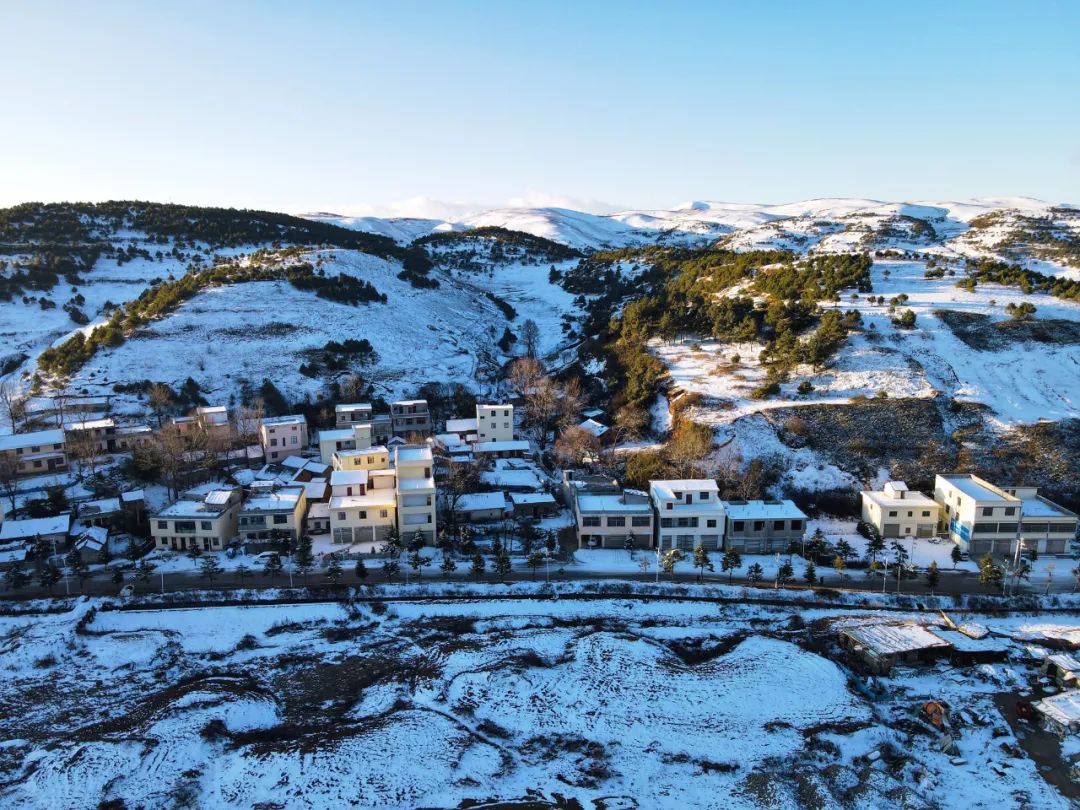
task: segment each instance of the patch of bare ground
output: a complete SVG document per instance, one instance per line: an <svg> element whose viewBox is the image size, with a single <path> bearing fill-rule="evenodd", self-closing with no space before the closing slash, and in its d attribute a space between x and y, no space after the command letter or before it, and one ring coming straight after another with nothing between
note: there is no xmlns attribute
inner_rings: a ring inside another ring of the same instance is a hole
<svg viewBox="0 0 1080 810"><path fill-rule="evenodd" d="M1065 346L1080 343L1080 322L1064 319L1044 319L996 321L986 314L949 310L938 310L934 313L953 333L960 340L973 349L981 351L1004 350L1017 343L1025 342Z"/></svg>
<svg viewBox="0 0 1080 810"><path fill-rule="evenodd" d="M575 734L546 734L531 737L521 745L519 750L523 757L534 762L558 762L560 769L556 776L558 780L575 787L595 789L603 782L617 775L611 768L609 752L604 744Z"/></svg>

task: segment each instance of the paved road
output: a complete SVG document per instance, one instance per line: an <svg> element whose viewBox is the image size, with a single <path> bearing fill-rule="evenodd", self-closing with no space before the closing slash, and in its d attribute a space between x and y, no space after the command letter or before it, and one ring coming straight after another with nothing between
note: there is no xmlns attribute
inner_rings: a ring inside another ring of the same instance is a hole
<svg viewBox="0 0 1080 810"><path fill-rule="evenodd" d="M256 569L240 578L233 572L224 572L209 582L195 569L188 571L154 574L145 582L138 580L132 570L124 571L124 583L133 585L137 592L181 592L191 590L222 590L240 588L299 587L325 588L328 584L324 570L311 571L306 578L299 574L282 573L272 578ZM553 563L548 574L542 566L534 575L530 569L516 569L504 577L496 578L489 572L480 582L525 582L550 580L554 582L600 580L652 583L658 580L655 573L604 574L571 566L561 567ZM935 593L941 595L977 594L1000 595L1002 589L980 584L975 573L944 571ZM52 596L65 596L69 594L116 595L120 589L106 573L98 573L81 585L74 578L59 582L52 588ZM355 576L352 561L344 561L341 584L348 586L366 585L377 588L388 581L381 571L381 559L367 560L368 576L362 581ZM467 561L461 561L457 572L449 578L429 569L419 577L410 571L407 582L475 582L467 569ZM842 590L882 593L882 577L868 579L860 570L844 578ZM923 578L899 582L899 593L914 596L928 596L930 592ZM48 595L48 591L35 582L15 592L6 589L0 598L28 598ZM673 575L661 574L658 581L691 584L699 581L696 573L687 569ZM729 584L727 575L706 574L702 581L707 584ZM834 574L817 587L838 589L841 583ZM887 593L898 593L898 583L891 576L884 584ZM785 588L809 590L805 582L797 580ZM735 576L729 581L735 585L749 585L744 577ZM393 581L396 585L407 583L403 570ZM1024 593L1042 593L1045 588L1028 586ZM1051 593L1072 592L1073 587L1055 588ZM770 587L773 581L759 583L759 587Z"/></svg>

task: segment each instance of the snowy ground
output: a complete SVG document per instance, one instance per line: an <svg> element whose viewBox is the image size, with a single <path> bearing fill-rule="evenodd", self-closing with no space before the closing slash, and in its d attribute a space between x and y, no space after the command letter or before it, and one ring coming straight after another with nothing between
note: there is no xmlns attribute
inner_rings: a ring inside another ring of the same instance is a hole
<svg viewBox="0 0 1080 810"><path fill-rule="evenodd" d="M4 783L0 800L7 807L92 807L110 798L149 808L187 806L371 807L455 807L464 801L533 798L535 808L556 807L557 795L588 808L725 808L835 806L870 808L964 806L1066 808L1068 802L1041 777L1034 762L1002 750L1018 742L994 707L993 695L1028 689L1036 673L1021 643L1012 645L1012 663L975 668L899 670L881 680L882 698L869 701L834 656L827 631L813 637L789 623L790 609L753 605L573 599L395 603L386 610L327 603L116 612L88 599L66 613L0 616L0 650ZM930 695L973 718L957 727L959 761L939 752L913 716L920 697ZM1016 618L979 618L1004 634L1077 620L1073 614ZM807 611L806 620L873 619L873 612L841 608Z"/></svg>

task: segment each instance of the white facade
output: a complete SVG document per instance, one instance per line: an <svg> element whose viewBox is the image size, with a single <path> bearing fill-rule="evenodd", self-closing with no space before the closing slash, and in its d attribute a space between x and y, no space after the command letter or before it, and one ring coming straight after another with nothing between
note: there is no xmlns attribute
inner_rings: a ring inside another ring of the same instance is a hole
<svg viewBox="0 0 1080 810"><path fill-rule="evenodd" d="M891 481L886 483L881 491L864 491L860 493L862 519L874 527L883 538L921 537L926 538L935 536L940 519L941 507L938 502L920 492L909 490L903 481Z"/></svg>
<svg viewBox="0 0 1080 810"><path fill-rule="evenodd" d="M700 543L708 550L718 550L722 547L725 519L725 513L716 482L710 479L651 480L649 493L654 513L654 532L660 549L680 548L685 551L691 550Z"/></svg>
<svg viewBox="0 0 1080 810"><path fill-rule="evenodd" d="M509 441L514 440L514 407L510 404L497 404L485 405L477 404L476 408L477 438L478 442Z"/></svg>
<svg viewBox="0 0 1080 810"><path fill-rule="evenodd" d="M259 430L260 440L266 460L270 462L279 461L287 456L300 453L308 446L308 430L305 417L301 415L264 418L261 422Z"/></svg>
<svg viewBox="0 0 1080 810"><path fill-rule="evenodd" d="M1011 554L1015 548L1021 514L1021 500L975 475L936 475L934 499L942 506L942 519L953 542L972 555L982 555L988 552L1001 555Z"/></svg>

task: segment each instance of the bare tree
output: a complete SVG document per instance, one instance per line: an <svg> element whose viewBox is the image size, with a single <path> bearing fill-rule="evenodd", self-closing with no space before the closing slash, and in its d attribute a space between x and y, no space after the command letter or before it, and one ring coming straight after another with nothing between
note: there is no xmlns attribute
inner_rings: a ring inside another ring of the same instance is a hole
<svg viewBox="0 0 1080 810"><path fill-rule="evenodd" d="M162 427L165 415L171 411L174 405L173 395L169 387L160 383L154 383L149 390L149 403L152 411L155 415L159 429Z"/></svg>
<svg viewBox="0 0 1080 810"><path fill-rule="evenodd" d="M451 460L445 482L441 488L444 497L445 513L445 525L449 526L452 533L457 536L459 530L456 514L456 508L462 496L476 491L480 483L479 470L475 464L458 462Z"/></svg>
<svg viewBox="0 0 1080 810"><path fill-rule="evenodd" d="M522 325L521 330L521 340L523 344L525 352L525 357L535 359L539 357L540 335L539 327L533 319L526 319Z"/></svg>
<svg viewBox="0 0 1080 810"><path fill-rule="evenodd" d="M98 465L99 449L98 442L92 430L80 429L66 433L66 440L65 444L68 455L74 460L79 470L79 476L80 480L85 477L88 470L91 477L96 475Z"/></svg>
<svg viewBox="0 0 1080 810"><path fill-rule="evenodd" d="M17 506L16 499L18 492L18 463L15 459L4 456L0 456L0 495L9 499L11 506L11 515L14 515Z"/></svg>
<svg viewBox="0 0 1080 810"><path fill-rule="evenodd" d="M151 448L163 479L167 486L171 497L177 497L179 490L179 482L181 474L187 466L188 443L175 426L166 425L156 436Z"/></svg>
<svg viewBox="0 0 1080 810"><path fill-rule="evenodd" d="M256 441L259 428L265 413L265 404L261 398L256 398L248 405L241 406L235 413L234 424L235 433L239 442L246 446Z"/></svg>
<svg viewBox="0 0 1080 810"><path fill-rule="evenodd" d="M24 432L26 428L27 406L26 398L14 380L9 379L0 381L0 408L11 427L12 434Z"/></svg>
<svg viewBox="0 0 1080 810"><path fill-rule="evenodd" d="M543 366L534 358L520 358L511 365L508 374L508 381L511 388L522 398L527 397L545 376Z"/></svg>
<svg viewBox="0 0 1080 810"><path fill-rule="evenodd" d="M565 466L579 466L588 459L595 459L599 451L600 440L588 431L578 426L572 426L562 431L554 445L554 453Z"/></svg>

